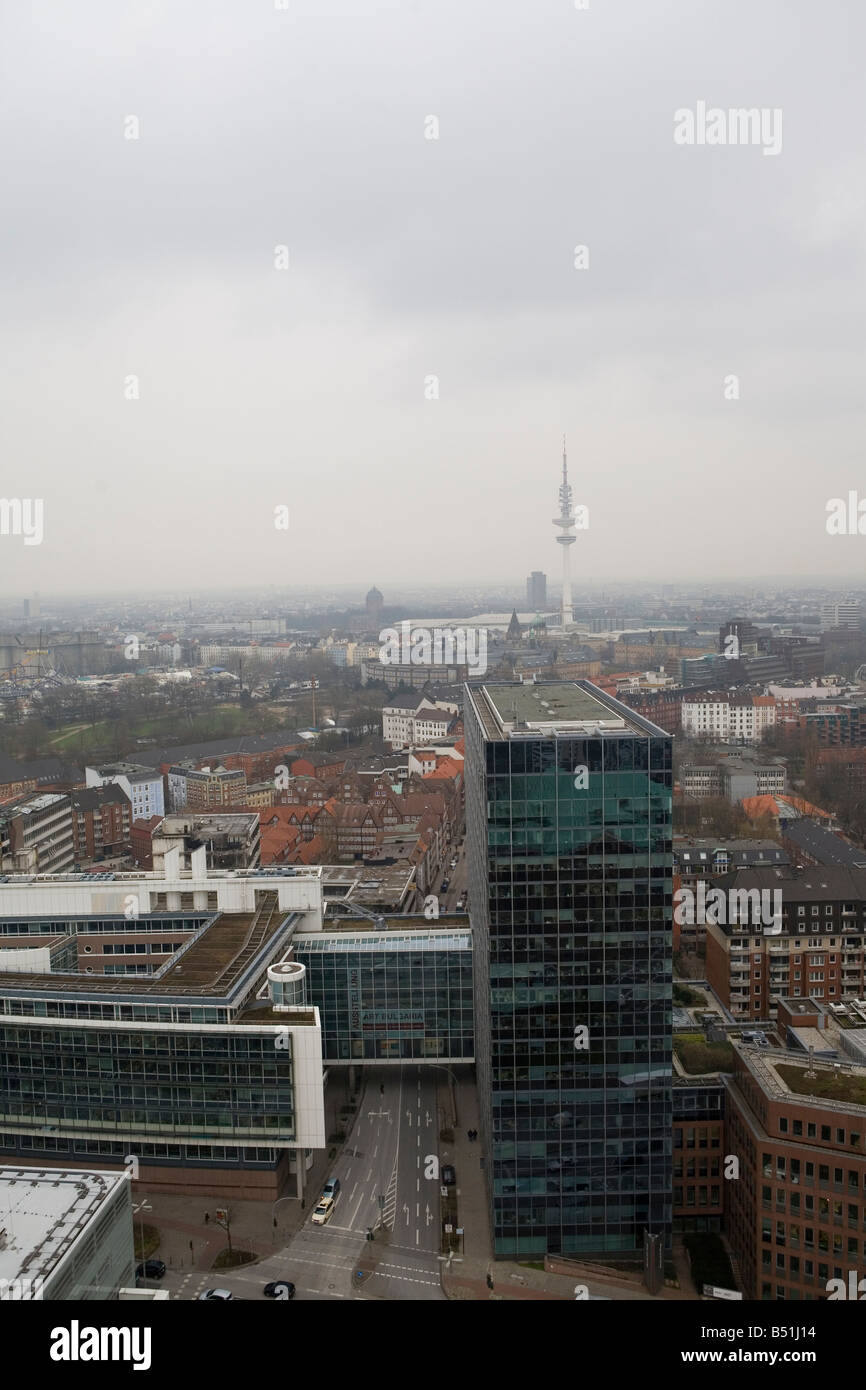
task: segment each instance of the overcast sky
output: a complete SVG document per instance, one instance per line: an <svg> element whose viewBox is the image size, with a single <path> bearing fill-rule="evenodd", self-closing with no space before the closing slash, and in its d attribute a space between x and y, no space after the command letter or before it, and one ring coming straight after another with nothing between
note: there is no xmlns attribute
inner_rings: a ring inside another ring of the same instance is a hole
<svg viewBox="0 0 866 1390"><path fill-rule="evenodd" d="M571 551L576 580L789 573L863 580L866 537L826 534L826 500L866 488L864 461L864 10L848 0L590 0L586 11L570 0L285 0L77 0L4 3L0 39L0 278L0 425L4 497L44 499L44 541L0 536L0 585L9 592L277 583L521 580L531 568L559 574L553 525L564 431L577 501L588 506L590 526ZM673 113L698 106L781 109L781 152L767 156L760 145L677 146ZM290 507L289 531L273 526L278 505ZM575 269L575 246L588 246L589 268ZM275 268L275 247L288 246L289 269ZM724 398L729 376L739 377L739 399ZM436 376L440 398L425 399L425 379Z"/></svg>

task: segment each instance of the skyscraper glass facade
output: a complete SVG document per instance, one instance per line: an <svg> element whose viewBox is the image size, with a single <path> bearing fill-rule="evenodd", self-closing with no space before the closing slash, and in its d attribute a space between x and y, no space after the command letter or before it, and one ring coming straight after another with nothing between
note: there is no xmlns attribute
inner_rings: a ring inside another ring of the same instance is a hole
<svg viewBox="0 0 866 1390"><path fill-rule="evenodd" d="M669 1240L671 1226L672 744L670 737L587 683L552 682L468 687L466 706L466 798L476 989L476 1049L495 1250L500 1256L640 1252L646 1230Z"/></svg>
<svg viewBox="0 0 866 1390"><path fill-rule="evenodd" d="M473 996L471 939L468 931L429 931L417 928L406 932L342 931L338 934L311 934L294 938L294 958L307 967L308 996L318 1007L321 1014L323 1059L327 1061L362 1061L436 1058L469 1061L473 1058Z"/></svg>

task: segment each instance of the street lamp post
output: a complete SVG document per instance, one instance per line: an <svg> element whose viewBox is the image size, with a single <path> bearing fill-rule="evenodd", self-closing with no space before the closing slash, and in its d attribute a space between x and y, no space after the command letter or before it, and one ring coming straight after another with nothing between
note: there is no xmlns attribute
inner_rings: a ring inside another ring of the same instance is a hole
<svg viewBox="0 0 866 1390"><path fill-rule="evenodd" d="M441 1064L431 1064L433 1069L444 1070L449 1076L451 1083L452 1121L452 1126L456 1129L458 1121L456 1094L456 1079L452 1070Z"/></svg>
<svg viewBox="0 0 866 1390"><path fill-rule="evenodd" d="M144 1246L144 1225L143 1218L139 1219L139 1231L141 1251L141 1262L145 1268L145 1275L143 1276L146 1280L146 1260ZM146 1211L151 1211L152 1207L145 1197L140 1203L133 1203L133 1214L136 1215Z"/></svg>
<svg viewBox="0 0 866 1390"><path fill-rule="evenodd" d="M286 1196L275 1201L272 1205L272 1219L273 1225L276 1229L278 1223L275 1214L276 1207L282 1202L293 1200L298 1200L292 1196Z"/></svg>

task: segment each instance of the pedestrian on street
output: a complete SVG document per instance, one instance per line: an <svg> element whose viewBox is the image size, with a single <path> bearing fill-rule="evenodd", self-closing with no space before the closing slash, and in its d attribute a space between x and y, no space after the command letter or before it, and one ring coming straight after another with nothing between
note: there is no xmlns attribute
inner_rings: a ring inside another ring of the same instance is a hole
<svg viewBox="0 0 866 1390"><path fill-rule="evenodd" d="M205 1211L204 1218L204 1223L206 1226L209 1222L209 1213Z"/></svg>

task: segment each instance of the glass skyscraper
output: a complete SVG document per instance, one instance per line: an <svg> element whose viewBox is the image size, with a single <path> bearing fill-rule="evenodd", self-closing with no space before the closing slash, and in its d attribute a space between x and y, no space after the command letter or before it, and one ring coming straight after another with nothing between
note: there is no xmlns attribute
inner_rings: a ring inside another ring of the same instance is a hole
<svg viewBox="0 0 866 1390"><path fill-rule="evenodd" d="M672 741L670 736L586 682L476 684L467 688L465 716L467 826L476 995L476 1038L481 1114L495 1253L502 1256L641 1253L646 1231L670 1242L672 1167L671 997L672 985Z"/></svg>

